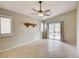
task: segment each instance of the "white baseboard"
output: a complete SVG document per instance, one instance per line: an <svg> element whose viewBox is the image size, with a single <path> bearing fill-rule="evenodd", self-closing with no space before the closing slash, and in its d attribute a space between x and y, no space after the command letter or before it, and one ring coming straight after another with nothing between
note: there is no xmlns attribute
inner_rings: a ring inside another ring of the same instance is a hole
<svg viewBox="0 0 79 59"><path fill-rule="evenodd" d="M29 44L33 42L38 41L39 40L31 40L33 41L26 42L15 46L7 48L0 50L0 52L6 51L12 49L23 46L24 45Z"/></svg>

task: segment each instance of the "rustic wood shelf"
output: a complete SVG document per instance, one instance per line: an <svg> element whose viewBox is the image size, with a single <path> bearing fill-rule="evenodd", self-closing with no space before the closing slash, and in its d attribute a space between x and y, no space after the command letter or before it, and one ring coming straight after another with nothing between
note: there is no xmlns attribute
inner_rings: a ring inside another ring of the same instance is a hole
<svg viewBox="0 0 79 59"><path fill-rule="evenodd" d="M31 26L34 27L38 25L31 23L25 23L23 24L27 27Z"/></svg>

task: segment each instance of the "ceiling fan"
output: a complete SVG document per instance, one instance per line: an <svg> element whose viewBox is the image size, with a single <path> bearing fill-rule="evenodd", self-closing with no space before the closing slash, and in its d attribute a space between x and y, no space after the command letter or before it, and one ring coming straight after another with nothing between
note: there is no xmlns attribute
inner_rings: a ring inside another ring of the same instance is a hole
<svg viewBox="0 0 79 59"><path fill-rule="evenodd" d="M42 10L41 7L42 1L39 1L40 9L38 10L37 10L33 8L31 9L37 13L32 13L37 15L40 16L50 16L49 12L50 14L50 9L48 9L44 11Z"/></svg>

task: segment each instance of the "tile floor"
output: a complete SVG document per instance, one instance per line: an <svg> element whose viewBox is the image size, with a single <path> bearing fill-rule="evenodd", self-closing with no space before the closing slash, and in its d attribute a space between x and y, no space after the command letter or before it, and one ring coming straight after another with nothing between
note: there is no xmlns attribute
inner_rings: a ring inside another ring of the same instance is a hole
<svg viewBox="0 0 79 59"><path fill-rule="evenodd" d="M30 44L24 45L24 46L12 49L6 51L0 52L0 56L1 58L3 57L6 58L4 57L8 58L6 57L10 58L8 57L12 58L16 58L14 57L19 58L75 58L79 57L77 50L77 48L76 47L62 42L55 40L50 40L45 39L41 40L34 42Z"/></svg>

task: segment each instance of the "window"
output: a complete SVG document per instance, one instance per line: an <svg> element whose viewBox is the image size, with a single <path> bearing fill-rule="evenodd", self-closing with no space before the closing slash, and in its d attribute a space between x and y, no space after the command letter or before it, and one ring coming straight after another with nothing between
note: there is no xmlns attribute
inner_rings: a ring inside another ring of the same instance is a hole
<svg viewBox="0 0 79 59"><path fill-rule="evenodd" d="M8 16L0 15L0 36L7 36L8 34L8 36L12 34L12 17Z"/></svg>

